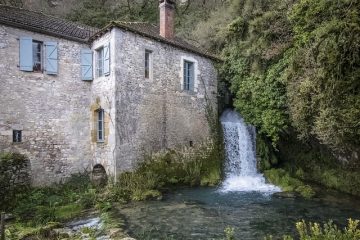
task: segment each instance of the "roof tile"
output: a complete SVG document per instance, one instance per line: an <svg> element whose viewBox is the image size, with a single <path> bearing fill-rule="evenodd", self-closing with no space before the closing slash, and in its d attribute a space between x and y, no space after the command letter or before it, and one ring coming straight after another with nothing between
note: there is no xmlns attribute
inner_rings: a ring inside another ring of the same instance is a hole
<svg viewBox="0 0 360 240"><path fill-rule="evenodd" d="M41 13L13 7L4 5L0 5L0 23L33 31L47 34L57 36L76 41L87 42L88 40L98 29L81 24L72 22L59 18Z"/></svg>

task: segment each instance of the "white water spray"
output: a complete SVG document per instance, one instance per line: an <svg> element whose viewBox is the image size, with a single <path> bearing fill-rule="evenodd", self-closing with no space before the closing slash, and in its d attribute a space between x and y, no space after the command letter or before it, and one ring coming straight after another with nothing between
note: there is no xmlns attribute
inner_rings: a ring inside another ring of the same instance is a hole
<svg viewBox="0 0 360 240"><path fill-rule="evenodd" d="M280 191L280 188L270 184L267 184L262 174L258 173L256 165L256 154L255 156L256 148L255 141L256 135L254 127L246 124L241 116L236 112L231 110L227 110L222 114L221 119L224 135L226 162L225 170L226 178L221 189L222 192L237 191L250 191L267 192L267 193Z"/></svg>

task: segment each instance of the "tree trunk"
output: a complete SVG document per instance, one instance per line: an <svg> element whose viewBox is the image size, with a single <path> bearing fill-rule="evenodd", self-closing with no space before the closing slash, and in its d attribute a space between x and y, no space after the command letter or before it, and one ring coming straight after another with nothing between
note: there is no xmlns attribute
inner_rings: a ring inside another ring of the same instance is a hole
<svg viewBox="0 0 360 240"><path fill-rule="evenodd" d="M0 240L5 240L5 213L3 212L1 212L1 216L0 227Z"/></svg>

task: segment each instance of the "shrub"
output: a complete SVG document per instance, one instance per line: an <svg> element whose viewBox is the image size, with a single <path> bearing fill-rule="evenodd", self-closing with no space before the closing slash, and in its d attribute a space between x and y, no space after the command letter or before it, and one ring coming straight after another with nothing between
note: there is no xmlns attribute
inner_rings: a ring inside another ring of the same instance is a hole
<svg viewBox="0 0 360 240"><path fill-rule="evenodd" d="M116 184L111 185L108 189L106 198L119 201L138 200L143 200L151 198L158 198L161 194L160 192L167 188L178 185L197 186L215 186L221 181L222 158L219 154L217 145L211 141L207 143L198 145L193 148L184 148L180 150L169 150L146 156L144 161L139 164L135 171L131 172L125 172L120 175Z"/></svg>
<svg viewBox="0 0 360 240"><path fill-rule="evenodd" d="M26 156L18 153L0 153L0 210L8 210L12 209L15 205L17 196L21 193L25 193L29 189L30 185L30 177L28 171L28 167L29 161Z"/></svg>

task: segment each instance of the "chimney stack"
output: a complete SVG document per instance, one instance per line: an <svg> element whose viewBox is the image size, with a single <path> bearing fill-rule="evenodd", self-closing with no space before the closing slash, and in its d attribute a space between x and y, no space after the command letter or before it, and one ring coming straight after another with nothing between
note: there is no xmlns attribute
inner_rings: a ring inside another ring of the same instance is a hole
<svg viewBox="0 0 360 240"><path fill-rule="evenodd" d="M174 38L175 33L174 32L175 9L175 1L173 0L160 0L160 7L159 5L160 11L160 35L165 38L170 39Z"/></svg>

